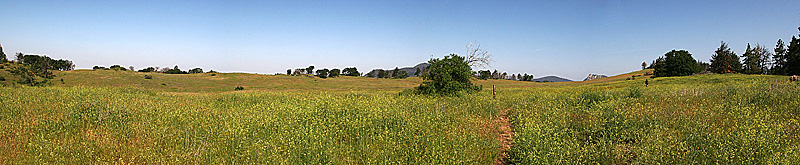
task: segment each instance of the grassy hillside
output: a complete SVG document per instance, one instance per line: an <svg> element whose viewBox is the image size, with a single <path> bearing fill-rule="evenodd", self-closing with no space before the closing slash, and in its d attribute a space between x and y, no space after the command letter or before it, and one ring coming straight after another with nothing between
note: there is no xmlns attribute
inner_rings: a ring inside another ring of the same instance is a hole
<svg viewBox="0 0 800 165"><path fill-rule="evenodd" d="M146 80L143 73L110 70L96 71L80 70L56 73L65 84L55 83L50 87L5 87L0 89L0 164L81 163L234 163L332 163L337 164L374 163L429 164L493 164L503 151L501 115L508 110L514 132L508 162L518 163L577 164L599 163L606 164L641 163L688 164L735 163L758 164L768 163L789 164L800 158L800 110L800 83L788 83L786 76L742 75L707 75L650 79L650 87L644 87L644 79L624 80L636 74L644 74L648 70L585 82L541 83L500 80L481 80L475 82L485 87L483 91L462 97L442 98L396 95L399 91L418 85L421 79L385 79L346 77L323 79L301 76L273 76L249 74L194 74L182 75L150 74L154 79ZM491 100L491 84L498 87L498 100ZM237 84L246 87L244 92L232 92Z"/></svg>

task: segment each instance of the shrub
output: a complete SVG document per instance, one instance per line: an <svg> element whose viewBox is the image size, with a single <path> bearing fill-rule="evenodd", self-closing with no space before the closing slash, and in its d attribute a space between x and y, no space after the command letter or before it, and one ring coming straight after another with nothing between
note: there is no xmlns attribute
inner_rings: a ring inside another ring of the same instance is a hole
<svg viewBox="0 0 800 165"><path fill-rule="evenodd" d="M480 91L482 87L472 84L470 80L471 76L471 69L464 57L455 54L451 54L441 59L433 59L429 60L430 65L427 70L429 71L421 76L424 80L420 86L414 88L415 91L410 93L437 95L456 96L463 92L470 93Z"/></svg>
<svg viewBox="0 0 800 165"><path fill-rule="evenodd" d="M162 86L166 86L166 84L165 83L161 83Z"/></svg>
<svg viewBox="0 0 800 165"><path fill-rule="evenodd" d="M5 77L0 77L0 81L6 81Z"/></svg>
<svg viewBox="0 0 800 165"><path fill-rule="evenodd" d="M152 79L152 76L150 75L144 75L144 78L147 79Z"/></svg>
<svg viewBox="0 0 800 165"><path fill-rule="evenodd" d="M211 76L216 76L216 74L214 73L212 73Z"/></svg>
<svg viewBox="0 0 800 165"><path fill-rule="evenodd" d="M234 89L237 91L244 90L244 87L240 86L238 86Z"/></svg>

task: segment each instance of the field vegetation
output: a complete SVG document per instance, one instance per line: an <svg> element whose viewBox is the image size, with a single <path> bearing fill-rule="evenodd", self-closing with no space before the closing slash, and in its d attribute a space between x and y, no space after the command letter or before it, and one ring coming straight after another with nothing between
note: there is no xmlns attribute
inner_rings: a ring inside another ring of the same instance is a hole
<svg viewBox="0 0 800 165"><path fill-rule="evenodd" d="M399 79L380 79L360 77L344 77L326 79L310 76L277 76L226 73L208 74L167 74L106 70L54 72L65 84L57 83L50 87L0 87L0 162L34 164L51 162L76 163L332 163L340 164L375 163L445 164L454 163L487 164L498 162L498 156L507 151L506 163L561 163L572 164L598 162L605 163L788 163L799 158L800 116L796 107L800 106L798 84L789 82L787 76L720 74L650 79L650 87L643 87L644 78L629 80L623 79L653 71L647 70L587 82L541 83L505 80L472 80L487 89L457 97L437 97L422 95L397 95L401 91L413 87L423 81L417 78ZM502 150L501 129L497 119L503 111L508 111L514 133L509 150ZM498 100L492 100L491 89L493 84L498 86ZM245 86L245 90L235 91L237 85ZM152 75L153 79L144 79L145 74Z"/></svg>

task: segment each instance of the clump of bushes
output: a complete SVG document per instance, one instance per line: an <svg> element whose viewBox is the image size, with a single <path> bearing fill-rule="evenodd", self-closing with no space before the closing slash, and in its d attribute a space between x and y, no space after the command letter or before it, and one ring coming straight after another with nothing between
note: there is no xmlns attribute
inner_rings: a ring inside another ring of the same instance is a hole
<svg viewBox="0 0 800 165"><path fill-rule="evenodd" d="M470 81L472 71L468 63L464 57L455 54L451 54L441 59L433 59L429 60L430 65L428 68L428 72L422 75L423 80L422 84L412 89L404 91L400 94L424 94L433 95L458 96L462 93L471 93L480 91L482 87L472 84L471 79Z"/></svg>
<svg viewBox="0 0 800 165"><path fill-rule="evenodd" d="M211 76L216 76L216 74L214 73L212 73Z"/></svg>
<svg viewBox="0 0 800 165"><path fill-rule="evenodd" d="M152 76L150 75L144 75L144 78L147 79L152 79Z"/></svg>
<svg viewBox="0 0 800 165"><path fill-rule="evenodd" d="M240 86L238 86L234 89L237 91L244 90L244 87Z"/></svg>
<svg viewBox="0 0 800 165"><path fill-rule="evenodd" d="M6 81L5 77L0 77L0 81Z"/></svg>

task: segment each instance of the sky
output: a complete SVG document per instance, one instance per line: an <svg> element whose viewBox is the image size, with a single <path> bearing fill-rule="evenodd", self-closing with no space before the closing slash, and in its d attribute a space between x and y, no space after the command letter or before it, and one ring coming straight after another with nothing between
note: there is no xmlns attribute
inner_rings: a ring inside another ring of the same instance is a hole
<svg viewBox="0 0 800 165"><path fill-rule="evenodd" d="M739 55L748 44L761 44L772 49L780 37L786 42L798 34L800 23L800 0L733 1L692 0L646 1L611 0L565 1L536 1L394 0L336 1L210 1L150 0L120 1L115 0L81 1L0 0L0 44L10 57L16 52L45 55L52 58L72 60L78 69L112 65L133 66L138 69L149 66L170 67L177 65L183 70L199 67L207 71L260 73L265 74L284 73L288 70L313 65L317 68L357 67L363 73L375 68L389 68L411 66L453 53L465 55L467 43L476 43L493 54L494 61L489 68L472 68L476 70L491 69L503 72L532 74L538 77L556 75L574 80L583 80L589 73L615 75L641 69L641 62L648 63L672 49L686 49L697 59L708 62L713 52L723 40Z"/></svg>

